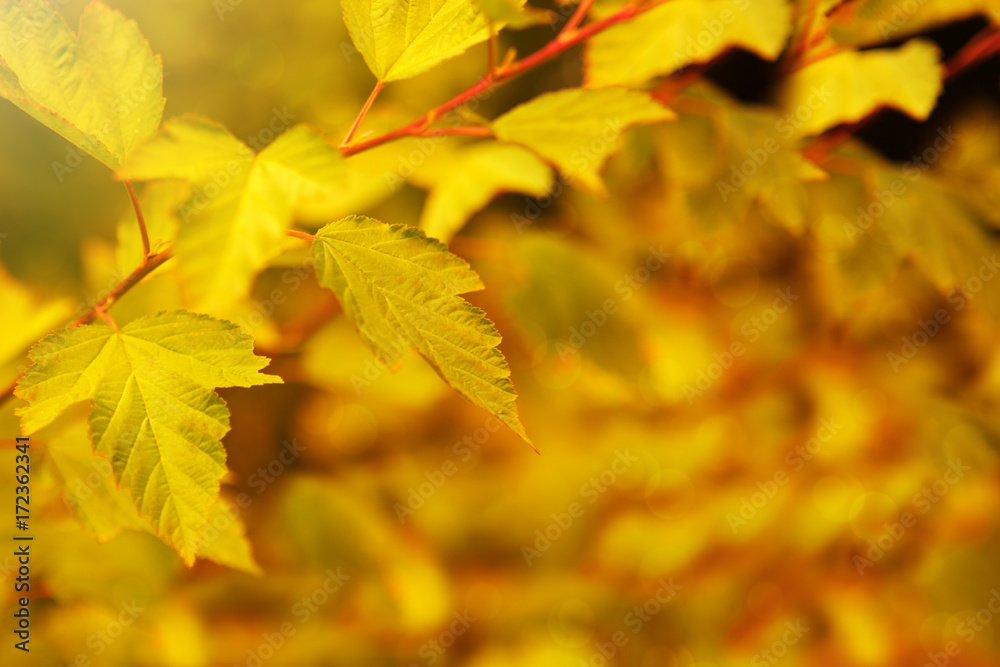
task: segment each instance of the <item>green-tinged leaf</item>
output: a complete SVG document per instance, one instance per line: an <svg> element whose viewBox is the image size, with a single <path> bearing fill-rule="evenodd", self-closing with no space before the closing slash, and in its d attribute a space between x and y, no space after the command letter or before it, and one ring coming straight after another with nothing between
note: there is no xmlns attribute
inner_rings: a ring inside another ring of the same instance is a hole
<svg viewBox="0 0 1000 667"><path fill-rule="evenodd" d="M353 42L376 77L383 82L394 81L413 77L489 38L490 32L487 20L477 4L471 0L342 0L344 19Z"/></svg>
<svg viewBox="0 0 1000 667"><path fill-rule="evenodd" d="M457 154L430 177L431 189L421 217L420 227L429 235L447 243L472 215L482 208L500 192L523 192L536 197L544 196L552 186L553 176L550 168L533 153L519 146L490 143L476 145Z"/></svg>
<svg viewBox="0 0 1000 667"><path fill-rule="evenodd" d="M550 24L553 19L552 13L525 4L524 0L475 0L476 3L493 23L494 30L498 30L501 25L513 29L520 29L539 25Z"/></svg>
<svg viewBox="0 0 1000 667"><path fill-rule="evenodd" d="M100 542L104 542L127 530L153 532L150 522L140 516L128 493L115 484L113 467L107 458L95 455L91 450L86 426L83 421L75 421L57 434L47 439L45 452L63 482L63 500L84 527ZM242 521L234 507L220 499L212 507L196 552L197 556L253 574L259 574L261 570L253 558Z"/></svg>
<svg viewBox="0 0 1000 667"><path fill-rule="evenodd" d="M789 77L782 95L784 108L796 118L795 127L798 136L816 134L839 124L859 121L883 106L895 108L919 120L926 119L934 107L942 85L942 68L938 62L939 51L931 42L913 40L898 49L840 53L807 66Z"/></svg>
<svg viewBox="0 0 1000 667"><path fill-rule="evenodd" d="M60 330L44 338L30 350L31 364L14 392L30 405L18 409L24 434L30 434L52 422L68 406L87 399L93 403L88 424L96 453L109 457L117 483L128 492L140 515L151 520L158 535L175 548L189 565L193 561L209 512L218 499L219 481L225 473L225 452L220 441L229 428L229 413L223 400L214 392L215 387L250 386L282 381L278 377L259 373L269 360L253 355L252 340L234 324L181 310L142 317L117 331L102 324Z"/></svg>
<svg viewBox="0 0 1000 667"><path fill-rule="evenodd" d="M599 172L605 161L619 146L623 132L632 125L659 122L675 118L674 114L644 93L620 88L597 89L566 89L542 95L505 113L492 124L498 139L524 145L555 164L569 181L579 180L585 187L598 191L604 190Z"/></svg>
<svg viewBox="0 0 1000 667"><path fill-rule="evenodd" d="M245 174L254 158L253 151L228 131L223 124L190 113L166 121L156 136L147 141L115 172L123 180L144 181L160 179L177 179L199 184L215 182L217 186L225 187L234 176Z"/></svg>
<svg viewBox="0 0 1000 667"><path fill-rule="evenodd" d="M107 458L94 455L91 450L85 422L75 420L68 427L46 440L46 453L64 483L64 503L72 509L79 522L101 542L107 541L124 530L149 530L149 523L140 517L135 506L126 492L116 486L112 465Z"/></svg>
<svg viewBox="0 0 1000 667"><path fill-rule="evenodd" d="M983 15L995 22L1000 21L1000 3L996 0L917 0L905 3L894 0L860 0L849 3L841 3L829 17L828 33L837 43L855 46L864 46L882 43L921 33L948 23L963 20L976 15Z"/></svg>
<svg viewBox="0 0 1000 667"><path fill-rule="evenodd" d="M51 4L45 0L0 3L0 94L41 122L110 167L115 168L136 144L154 132L159 124L164 104L162 93L162 65L159 56L154 56L135 24L99 1L87 5L81 20L79 36L73 32Z"/></svg>
<svg viewBox="0 0 1000 667"><path fill-rule="evenodd" d="M654 77L670 74L690 64L707 62L732 47L744 48L768 60L774 60L783 49L791 27L791 9L786 0L672 0L627 22L610 28L591 39L586 51L586 78L588 86L597 87L612 85L639 85Z"/></svg>
<svg viewBox="0 0 1000 667"><path fill-rule="evenodd" d="M453 388L473 402L495 414L526 442L530 442L517 414L515 392L506 360L497 347L502 338L484 314L458 295L484 288L480 279L464 260L450 253L443 244L427 237L418 229L401 225L387 225L367 217L350 216L319 229L313 251L319 283L335 291L346 313L371 348L390 365L397 365L411 346L427 359Z"/></svg>
<svg viewBox="0 0 1000 667"><path fill-rule="evenodd" d="M339 152L314 130L300 125L286 131L257 155L221 126L211 121L188 115L165 122L161 132L140 147L118 172L120 177L134 180L183 179L197 186L193 197L177 211L181 225L176 248L180 272L188 302L202 310L225 311L247 295L255 275L283 250L284 233L294 217L298 203L337 186L343 179L343 163Z"/></svg>

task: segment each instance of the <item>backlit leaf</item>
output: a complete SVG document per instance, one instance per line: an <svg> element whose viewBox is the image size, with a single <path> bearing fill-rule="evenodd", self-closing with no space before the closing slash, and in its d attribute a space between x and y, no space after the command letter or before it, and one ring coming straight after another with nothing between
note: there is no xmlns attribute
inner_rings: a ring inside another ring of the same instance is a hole
<svg viewBox="0 0 1000 667"><path fill-rule="evenodd" d="M225 473L225 452L220 441L230 427L227 406L215 392L215 387L252 386L282 381L278 377L259 373L268 360L253 354L252 340L231 323L181 310L139 318L117 331L105 325L87 325L57 331L36 344L29 355L33 363L18 384L15 394L30 404L17 410L24 434L31 434L48 424L74 402L92 401L89 424L95 452L109 458L117 483L128 492L140 515L151 520L157 533L178 551L188 565L194 560L205 523L218 498L219 481Z"/></svg>
<svg viewBox="0 0 1000 667"><path fill-rule="evenodd" d="M478 5L470 0L342 0L344 19L352 39L371 70L380 81L387 82L413 77L489 38L490 33L487 21Z"/></svg>
<svg viewBox="0 0 1000 667"><path fill-rule="evenodd" d="M796 129L799 136L816 134L836 125L858 121L884 106L892 107L920 120L927 119L941 90L942 69L938 62L939 51L932 43L913 39L897 50L885 49L862 52L845 52L823 59L798 71L787 80L783 96L784 108L798 120Z"/></svg>
<svg viewBox="0 0 1000 667"><path fill-rule="evenodd" d="M585 187L599 191L604 188L598 173L605 161L619 146L622 133L632 125L659 122L675 118L674 114L644 93L620 88L597 89L566 89L542 95L511 110L494 121L493 128L498 138L526 146L556 165L568 180L579 180Z"/></svg>
<svg viewBox="0 0 1000 667"><path fill-rule="evenodd" d="M507 362L497 347L502 339L490 320L458 295L483 289L482 281L464 260L448 252L442 243L426 237L418 228L386 224L366 217L350 216L321 228L313 248L319 282L336 292L344 310L371 348L391 365L397 364L412 346L429 361L457 392L494 414L530 444L517 413L516 396Z"/></svg>
<svg viewBox="0 0 1000 667"><path fill-rule="evenodd" d="M63 498L78 519L100 542L104 542L127 530L154 532L149 522L140 516L128 493L115 484L113 467L106 457L95 455L90 448L86 425L81 421L74 421L66 428L46 441L46 452L63 482L65 490ZM197 556L250 573L259 574L260 570L251 553L240 518L221 499L212 508L197 550Z"/></svg>
<svg viewBox="0 0 1000 667"><path fill-rule="evenodd" d="M551 23L552 17L550 13L528 5L522 0L474 0L482 10L494 23L494 31L503 26L514 29L518 29Z"/></svg>
<svg viewBox="0 0 1000 667"><path fill-rule="evenodd" d="M0 94L44 124L110 167L114 169L136 144L154 132L159 124L164 104L162 93L162 66L159 56L154 56L135 24L99 1L89 4L83 14L78 35L73 32L53 6L44 0L0 3Z"/></svg>
<svg viewBox="0 0 1000 667"><path fill-rule="evenodd" d="M614 85L637 85L657 76L668 75L690 64L707 62L733 46L743 48L769 60L774 60L781 52L789 34L791 9L786 0L671 0L631 20L597 35L588 44L586 58L587 85L595 87Z"/></svg>
<svg viewBox="0 0 1000 667"><path fill-rule="evenodd" d="M428 235L447 243L472 215L483 207L498 194L504 192L523 192L536 197L544 196L553 184L552 170L532 152L519 146L485 143L474 146L459 153L432 176L432 186L422 214L420 226Z"/></svg>
<svg viewBox="0 0 1000 667"><path fill-rule="evenodd" d="M984 15L996 21L1000 18L1000 4L995 0L922 0L906 3L893 0L858 0L857 2L843 3L830 15L828 32L835 42L856 46L872 45L920 33L947 23L966 19L977 14Z"/></svg>
<svg viewBox="0 0 1000 667"><path fill-rule="evenodd" d="M256 155L218 123L192 116L183 116L166 122L160 134L143 144L118 172L121 177L133 180L182 179L196 185L195 195L177 211L181 225L176 248L180 272L189 302L202 310L223 311L246 296L255 275L283 250L284 232L292 221L298 202L338 185L344 176L340 153L326 142L320 134L304 125L293 127Z"/></svg>

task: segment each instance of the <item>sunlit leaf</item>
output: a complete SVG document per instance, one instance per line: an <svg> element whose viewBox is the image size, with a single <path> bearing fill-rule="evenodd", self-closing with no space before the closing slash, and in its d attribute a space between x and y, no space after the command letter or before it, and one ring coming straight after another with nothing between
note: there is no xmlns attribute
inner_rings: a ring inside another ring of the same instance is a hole
<svg viewBox="0 0 1000 667"><path fill-rule="evenodd" d="M672 119L676 115L643 93L617 87L597 90L567 89L542 95L511 110L494 121L493 128L498 138L526 146L553 163L571 180L578 180L586 187L599 191L604 188L598 173L605 161L619 146L623 132L633 125L659 122Z"/></svg>
<svg viewBox="0 0 1000 667"><path fill-rule="evenodd" d="M502 26L513 29L520 29L538 25L549 24L552 20L550 13L525 4L525 0L474 0L481 9L494 23L494 31Z"/></svg>
<svg viewBox="0 0 1000 667"><path fill-rule="evenodd" d="M438 64L462 53L468 48L488 39L490 34L487 22L478 5L470 0L343 0L344 19L353 41L371 70L379 80L386 82L409 78L426 71Z"/></svg>
<svg viewBox="0 0 1000 667"><path fill-rule="evenodd" d="M932 43L913 39L899 49L841 53L808 65L790 77L783 92L783 107L798 119L797 131L800 136L818 133L836 125L861 120L882 106L892 107L920 120L927 118L934 106L942 86L942 69L938 62L939 51Z"/></svg>
<svg viewBox="0 0 1000 667"><path fill-rule="evenodd" d="M447 243L472 215L483 207L498 194L504 192L521 192L538 197L545 195L551 187L553 178L551 169L532 152L519 146L488 143L474 146L457 154L431 177L431 190L423 211L420 226L430 236Z"/></svg>
<svg viewBox="0 0 1000 667"><path fill-rule="evenodd" d="M594 37L587 46L586 61L587 85L595 87L614 85L639 85L656 76L668 75L690 64L707 62L731 47L743 48L769 60L774 60L782 51L790 30L790 5L783 0L671 0Z"/></svg>
<svg viewBox="0 0 1000 667"><path fill-rule="evenodd" d="M268 360L252 354L252 341L233 324L180 310L141 318L123 327L120 332L102 324L60 330L39 342L31 351L32 364L18 384L16 394L30 404L18 410L24 434L31 434L49 423L71 404L86 400L93 401L89 422L95 451L109 458L118 483L127 490L140 514L151 520L158 534L178 550L185 562L192 563L204 524L218 496L219 482L226 469L221 437L229 430L229 415L225 403L214 392L215 387L252 386L281 381L277 377L258 373Z"/></svg>
<svg viewBox="0 0 1000 667"><path fill-rule="evenodd" d="M530 444L517 413L516 396L507 362L497 347L502 339L490 320L458 295L483 289L481 281L464 260L448 252L445 246L412 227L384 224L368 217L351 216L325 226L318 232L314 250L318 278L323 285L335 291L345 311L368 344L390 364L397 364L412 346L429 361L455 390L494 414Z"/></svg>
<svg viewBox="0 0 1000 667"><path fill-rule="evenodd" d="M136 144L154 132L159 124L164 104L162 93L162 65L159 56L154 56L135 24L99 1L88 5L81 20L79 35L73 33L62 17L44 0L0 3L0 94L37 119L111 168L115 168Z"/></svg>
<svg viewBox="0 0 1000 667"><path fill-rule="evenodd" d="M298 202L339 184L344 174L340 154L315 131L305 126L293 127L256 155L220 125L191 115L167 121L159 134L139 148L119 172L121 177L135 180L184 179L197 186L193 198L181 206L177 214L181 224L176 251L189 302L202 310L223 311L245 297L256 274L281 252L284 232L292 221Z"/></svg>
<svg viewBox="0 0 1000 667"><path fill-rule="evenodd" d="M1000 19L1000 4L995 0L921 0L917 2L903 3L893 0L858 0L857 2L841 3L829 17L828 33L838 43L855 46L865 46L896 40L933 29L947 23L960 21L978 14L984 15L995 22Z"/></svg>

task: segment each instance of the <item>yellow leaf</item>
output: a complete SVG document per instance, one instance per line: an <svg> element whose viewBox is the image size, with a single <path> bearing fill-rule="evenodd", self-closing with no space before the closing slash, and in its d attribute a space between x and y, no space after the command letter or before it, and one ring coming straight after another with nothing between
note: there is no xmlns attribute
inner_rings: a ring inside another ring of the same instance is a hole
<svg viewBox="0 0 1000 667"><path fill-rule="evenodd" d="M229 429L229 414L225 403L214 391L217 386L253 386L282 381L279 377L258 373L269 361L253 354L252 339L231 323L179 310L140 318L117 330L100 324L58 330L32 347L31 365L17 384L16 395L30 404L17 410L24 434L30 434L47 425L73 403L92 401L89 424L95 450L109 458L117 482L127 491L140 515L151 520L158 534L178 551L187 564L193 562L206 521L218 499L219 481L227 469L221 439Z"/></svg>
<svg viewBox="0 0 1000 667"><path fill-rule="evenodd" d="M926 119L934 107L942 85L942 69L938 61L938 50L932 43L914 39L897 50L885 49L863 52L844 52L819 61L800 70L788 79L783 94L783 107L795 117L798 136L817 134L836 125L858 121L884 106L895 108L919 120Z"/></svg>
<svg viewBox="0 0 1000 667"><path fill-rule="evenodd" d="M599 172L605 161L619 146L622 133L632 125L653 123L672 119L676 116L645 93L618 88L593 90L572 88L545 94L515 108L494 121L493 128L498 139L524 145L556 165L569 181L579 180L585 187L595 191L604 190Z"/></svg>
<svg viewBox="0 0 1000 667"><path fill-rule="evenodd" d="M73 33L51 4L43 0L0 3L0 94L31 115L111 168L115 168L136 144L154 132L159 124L164 104L162 93L162 64L159 56L154 56L135 24L99 1L88 5L81 20L79 36Z"/></svg>
<svg viewBox="0 0 1000 667"><path fill-rule="evenodd" d="M381 82L389 82L413 77L489 38L490 32L486 18L477 4L469 0L343 0L344 19L351 37L370 69Z"/></svg>
<svg viewBox="0 0 1000 667"><path fill-rule="evenodd" d="M396 366L412 346L431 363L450 386L476 404L494 414L524 440L531 444L517 413L515 391L506 359L497 347L501 338L490 319L458 295L484 289L479 276L460 258L448 252L447 247L412 227L385 224L362 216L351 216L327 225L319 231L313 248L319 283L335 291L346 313L367 343L390 367Z"/></svg>
<svg viewBox="0 0 1000 667"><path fill-rule="evenodd" d="M513 29L520 29L538 25L550 24L553 18L551 13L525 4L524 0L474 0L484 13L494 22L493 29L497 31L501 25Z"/></svg>
<svg viewBox="0 0 1000 667"><path fill-rule="evenodd" d="M873 45L928 31L947 23L958 21L980 14L997 21L1000 17L1000 2L992 0L915 0L911 3L886 0L859 0L855 2L841 4L829 17L828 33L836 43L855 46Z"/></svg>
<svg viewBox="0 0 1000 667"><path fill-rule="evenodd" d="M790 6L783 0L672 0L629 21L598 34L588 44L586 58L586 78L588 86L597 87L612 85L639 85L654 77L670 74L690 64L707 62L732 47L744 48L772 61L781 53L790 29Z"/></svg>
<svg viewBox="0 0 1000 667"><path fill-rule="evenodd" d="M483 143L459 152L434 175L430 194L423 210L420 226L428 235L447 243L465 224L467 220L498 194L504 192L524 192L536 197L544 196L551 187L553 179L551 169L533 153L519 146L490 143Z"/></svg>
<svg viewBox="0 0 1000 667"><path fill-rule="evenodd" d="M316 130L300 125L286 131L257 155L220 125L199 117L187 115L167 121L159 134L143 144L117 172L123 178L138 180L173 179L187 180L196 186L195 195L177 211L181 224L176 247L181 278L188 289L188 299L200 309L214 312L225 311L247 295L254 276L281 252L285 229L291 223L299 201L327 191L342 182L344 174L342 157Z"/></svg>

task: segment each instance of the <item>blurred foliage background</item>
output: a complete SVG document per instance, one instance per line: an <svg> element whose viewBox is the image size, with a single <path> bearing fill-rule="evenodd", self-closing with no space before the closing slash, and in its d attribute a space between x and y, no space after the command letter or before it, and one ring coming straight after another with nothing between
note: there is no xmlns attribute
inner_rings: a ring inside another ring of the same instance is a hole
<svg viewBox="0 0 1000 667"><path fill-rule="evenodd" d="M922 124L890 111L826 158L824 180L791 179L799 153L780 154L724 202L716 186L777 128L776 65L733 52L672 101L678 121L631 130L604 172L609 196L601 197L558 183L547 198L504 193L474 218L450 246L482 275L488 289L471 297L496 321L518 390L521 415L541 457L445 386L430 367L414 356L397 375L384 371L342 317L314 322L315 307L330 298L311 278L288 279L301 258L293 252L259 278L254 297L262 304L275 289L287 297L254 333L286 385L222 391L232 413L226 497L250 499L241 510L261 576L202 561L189 570L155 536L130 530L103 541L99 517L78 517L64 501L68 482L45 453L53 447L83 447L83 433L66 418L35 437L32 653L17 656L5 631L3 665L383 665L723 667L734 665L923 665L940 653L952 665L997 665L1000 533L998 286L980 270L995 261L1000 135L995 61L951 81L931 118ZM138 24L164 62L165 118L191 111L224 121L239 138L266 145L276 119L291 117L342 137L373 84L332 0L108 1ZM77 155L63 139L6 103L0 105L0 215L6 383L24 367L23 350L121 277L131 263L116 256L118 222L130 215L126 193L95 160ZM347 213L364 213L387 222L418 224L436 164L471 139L449 138L428 154L410 139L352 158L357 170L341 196L301 214L306 228ZM365 131L406 122L478 80L487 57L482 45L424 75L385 88ZM881 223L856 243L839 233L950 126L956 139L884 214L920 231L901 238ZM476 112L491 117L546 90L582 82L578 50L494 92ZM166 270L116 305L118 322L181 303ZM986 23L973 18L928 33L948 56ZM522 54L544 45L556 33L546 25L502 36ZM14 606L12 556L0 556L4 618ZM18 429L12 400L0 412L7 447ZM412 182L394 191L384 175L412 168ZM60 8L74 25L85 3L72 0ZM11 474L3 474L4 497L13 497Z"/></svg>

